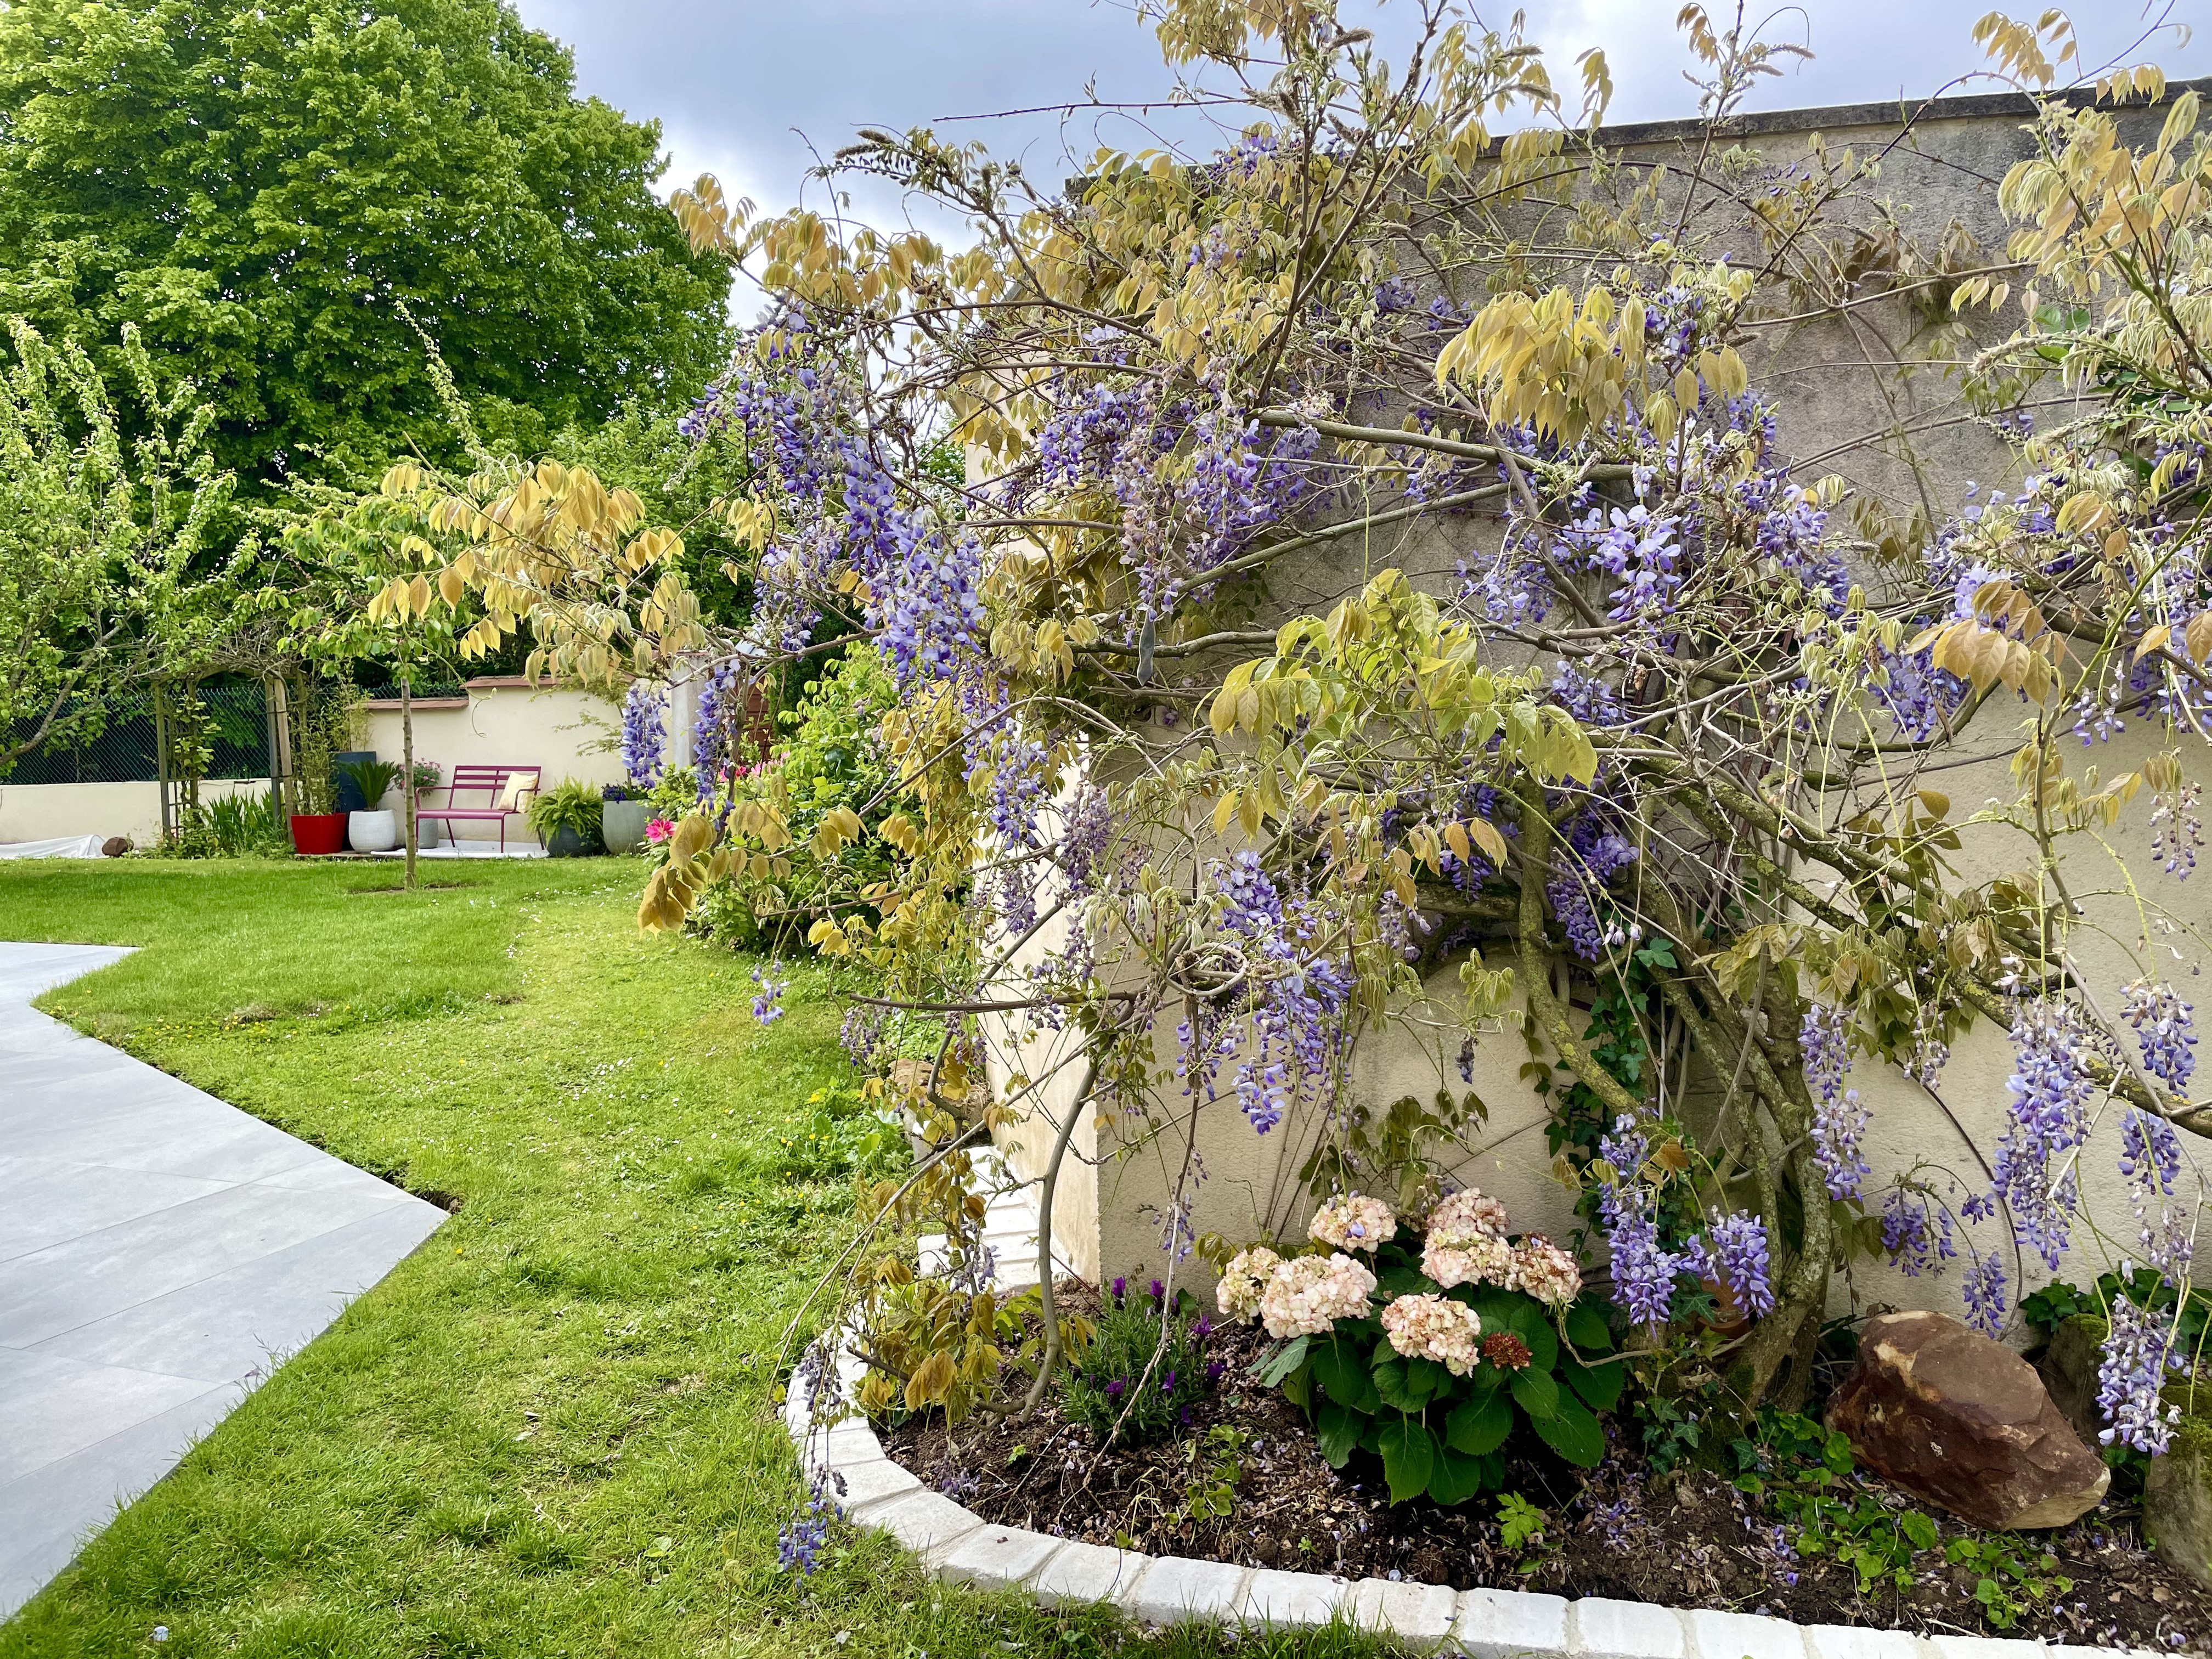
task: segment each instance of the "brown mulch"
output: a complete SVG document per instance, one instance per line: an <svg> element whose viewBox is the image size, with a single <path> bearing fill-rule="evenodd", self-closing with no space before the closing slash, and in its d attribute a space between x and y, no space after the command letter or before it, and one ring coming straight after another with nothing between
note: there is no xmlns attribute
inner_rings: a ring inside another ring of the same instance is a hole
<svg viewBox="0 0 2212 1659"><path fill-rule="evenodd" d="M1914 1588L1860 1595L1856 1572L1829 1558L1796 1558L1754 1500L1709 1471L1655 1472L1635 1446L1638 1429L1624 1411L1607 1423L1613 1454L1600 1469L1583 1472L1546 1455L1514 1462L1505 1485L1547 1513L1545 1536L1515 1551L1502 1541L1496 1492L1448 1510L1425 1500L1392 1507L1377 1461L1358 1452L1340 1473L1322 1461L1301 1410L1245 1374L1266 1341L1255 1330L1231 1328L1216 1334L1212 1351L1229 1366L1218 1393L1196 1409L1191 1431L1170 1442L1100 1453L1087 1429L1060 1418L1054 1401L1020 1422L976 1416L948 1435L940 1419L910 1419L884 1431L888 1454L988 1522L1144 1551L1359 1577L1400 1577L1465 1589L1485 1586L1770 1614L1799 1622L2212 1652L2212 1595L2143 1550L2132 1510L2109 1504L2071 1527L2036 1536L2073 1588L2002 1631L1984 1621L1973 1575L1925 1552ZM1191 1517L1186 1510L1200 1476L1220 1455L1206 1431L1219 1424L1237 1431L1239 1475L1226 1518ZM1912 1502L1871 1480L1866 1488L1897 1508ZM1973 1530L1938 1514L1945 1543Z"/></svg>

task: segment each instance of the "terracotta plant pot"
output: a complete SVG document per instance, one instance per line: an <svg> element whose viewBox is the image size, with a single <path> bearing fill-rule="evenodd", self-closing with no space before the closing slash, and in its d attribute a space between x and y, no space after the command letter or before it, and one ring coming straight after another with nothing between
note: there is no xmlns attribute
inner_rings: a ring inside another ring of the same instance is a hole
<svg viewBox="0 0 2212 1659"><path fill-rule="evenodd" d="M341 813L291 815L289 822L295 852L302 856L333 855L344 848L348 817Z"/></svg>

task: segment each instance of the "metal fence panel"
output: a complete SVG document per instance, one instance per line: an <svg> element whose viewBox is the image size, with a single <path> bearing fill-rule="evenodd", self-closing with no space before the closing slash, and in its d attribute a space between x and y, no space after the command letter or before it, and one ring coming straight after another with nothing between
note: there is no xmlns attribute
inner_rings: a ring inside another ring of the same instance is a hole
<svg viewBox="0 0 2212 1659"><path fill-rule="evenodd" d="M0 781L9 785L155 781L161 776L153 694L142 692L97 699L102 718L98 735L71 747L46 744L22 755ZM212 780L266 778L270 772L267 698L264 685L250 682L200 686L196 693L208 723L210 757L204 776ZM18 732L25 737L38 727L35 720L18 723ZM172 692L173 706L187 694ZM69 712L73 715L84 708L81 703Z"/></svg>

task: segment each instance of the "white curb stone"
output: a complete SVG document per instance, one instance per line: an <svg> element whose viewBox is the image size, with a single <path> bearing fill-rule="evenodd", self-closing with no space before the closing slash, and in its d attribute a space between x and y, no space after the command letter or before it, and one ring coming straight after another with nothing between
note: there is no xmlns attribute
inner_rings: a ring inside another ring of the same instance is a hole
<svg viewBox="0 0 2212 1659"><path fill-rule="evenodd" d="M1573 1603L1570 1627L1571 1651L1587 1659L1686 1659L1686 1638L1680 1616L1672 1610L1648 1604L1586 1597Z"/></svg>
<svg viewBox="0 0 2212 1659"><path fill-rule="evenodd" d="M1802 1631L1793 1623L1769 1617L1700 1608L1686 1613L1692 1641L1701 1659L1808 1659Z"/></svg>
<svg viewBox="0 0 2212 1659"><path fill-rule="evenodd" d="M857 1506L852 1512L854 1520L878 1530L888 1531L928 1566L934 1569L959 1541L981 1528L979 1519L960 1504L934 1492L917 1489Z"/></svg>
<svg viewBox="0 0 2212 1659"><path fill-rule="evenodd" d="M1047 1607L1117 1602L1131 1589L1152 1558L1110 1547L1071 1541L1043 1565L1028 1587L1039 1602Z"/></svg>
<svg viewBox="0 0 2212 1659"><path fill-rule="evenodd" d="M844 1481L844 1490L837 1496L848 1513L902 1493L921 1490L921 1482L903 1467L886 1458L878 1457L867 1462L838 1465L835 1471Z"/></svg>
<svg viewBox="0 0 2212 1659"><path fill-rule="evenodd" d="M1355 1626L1364 1631L1394 1635L1421 1653L1437 1651L1450 1637L1461 1598L1447 1586L1369 1578L1352 1587L1348 1614Z"/></svg>
<svg viewBox="0 0 2212 1659"><path fill-rule="evenodd" d="M2158 1653L1960 1636L1921 1638L1906 1632L1832 1626L1800 1626L1782 1619L1710 1610L1678 1611L1648 1604L1591 1597L1571 1602L1557 1596L1485 1588L1456 1594L1446 1586L1370 1579L1353 1583L1327 1577L1132 1552L986 1523L962 1505L931 1490L886 1454L874 1431L855 1414L811 1434L795 1377L783 1407L786 1426L810 1474L832 1471L844 1479L843 1511L854 1524L890 1533L933 1577L988 1589L1023 1589L1045 1607L1112 1603L1133 1618L1157 1626L1196 1620L1280 1628L1322 1626L1340 1615L1360 1629L1394 1638L1419 1654L1461 1653L1469 1659L2166 1659ZM844 1396L849 1398L866 1367L857 1356L843 1354L836 1368Z"/></svg>
<svg viewBox="0 0 2212 1659"><path fill-rule="evenodd" d="M1064 1540L1022 1529L986 1526L969 1534L945 1559L939 1577L992 1590L1014 1588L1033 1574L1065 1545Z"/></svg>
<svg viewBox="0 0 2212 1659"><path fill-rule="evenodd" d="M1317 1574L1274 1570L1255 1571L1242 1588L1231 1617L1234 1622L1279 1628L1321 1626L1329 1623L1352 1588L1346 1581Z"/></svg>
<svg viewBox="0 0 2212 1659"><path fill-rule="evenodd" d="M2015 1639L1942 1636L1928 1638L1940 1659L2044 1659L2046 1650L2042 1643Z"/></svg>
<svg viewBox="0 0 2212 1659"><path fill-rule="evenodd" d="M1568 1653L1567 1619L1570 1604L1560 1596L1481 1588L1461 1594L1452 1632L1460 1651L1476 1659L1510 1659L1513 1655Z"/></svg>
<svg viewBox="0 0 2212 1659"><path fill-rule="evenodd" d="M1158 1626L1196 1620L1227 1623L1235 1614L1243 1584L1251 1570L1217 1562L1171 1557L1157 1559L1121 1599L1121 1606L1133 1616Z"/></svg>
<svg viewBox="0 0 2212 1659"><path fill-rule="evenodd" d="M1804 1628L1804 1636L1810 1659L1923 1659L1923 1651L1916 1637L1903 1632L1820 1625Z"/></svg>

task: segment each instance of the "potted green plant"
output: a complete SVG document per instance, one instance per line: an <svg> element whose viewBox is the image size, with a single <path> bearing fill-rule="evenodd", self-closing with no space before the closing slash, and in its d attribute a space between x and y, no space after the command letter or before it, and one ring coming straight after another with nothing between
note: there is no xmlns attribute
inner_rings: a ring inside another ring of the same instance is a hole
<svg viewBox="0 0 2212 1659"><path fill-rule="evenodd" d="M301 855L330 855L345 850L346 814L339 808L335 773L337 755L347 748L356 720L351 688L341 683L316 683L302 679L291 686L285 713L292 730L294 770L286 783L290 798L289 823L294 850Z"/></svg>
<svg viewBox="0 0 2212 1659"><path fill-rule="evenodd" d="M390 810L378 810L376 805L390 791L402 774L402 767L395 763L370 759L349 759L338 765L339 774L355 785L369 808L348 814L348 841L356 852L371 853L392 850L400 845L397 815Z"/></svg>
<svg viewBox="0 0 2212 1659"><path fill-rule="evenodd" d="M599 787L571 778L539 794L526 810L526 820L544 842L550 857L582 856L600 849L602 831L603 802Z"/></svg>
<svg viewBox="0 0 2212 1659"><path fill-rule="evenodd" d="M413 797L419 805L421 797L424 793L436 790L443 787L443 770L438 763L419 759L413 765L411 775ZM417 845L424 849L439 845L441 830L438 819L418 822Z"/></svg>
<svg viewBox="0 0 2212 1659"><path fill-rule="evenodd" d="M603 787L601 836L605 850L611 854L626 854L639 851L645 845L647 827L653 813L644 790L633 784L612 783Z"/></svg>

